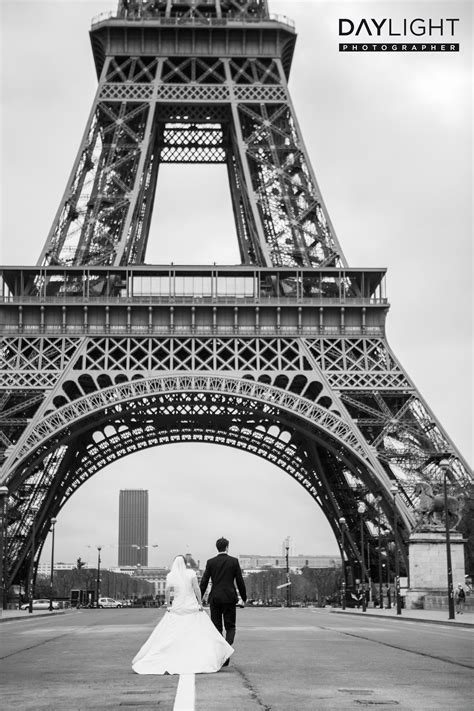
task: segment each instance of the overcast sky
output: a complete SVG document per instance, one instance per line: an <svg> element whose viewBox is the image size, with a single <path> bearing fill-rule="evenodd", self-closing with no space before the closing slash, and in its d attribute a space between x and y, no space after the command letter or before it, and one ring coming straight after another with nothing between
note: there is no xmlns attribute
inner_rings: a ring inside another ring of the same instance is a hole
<svg viewBox="0 0 474 711"><path fill-rule="evenodd" d="M287 0L270 2L270 10L295 19L298 38L289 86L308 152L340 242L351 267L388 267L387 288L391 305L387 328L389 342L418 389L467 460L472 464L472 183L471 30L471 2L331 2ZM203 443L164 446L127 457L97 474L75 494L59 515L56 540L57 560L74 561L79 555L93 565L97 557L93 546L102 545L104 565L116 564L119 489L144 488L150 491L150 543L159 545L150 555L150 564L169 564L176 553L189 551L202 562L214 552L214 540L222 534L231 539L231 553L281 553L282 540L290 534L294 553L335 553L337 548L327 522L307 493L284 472L252 455ZM35 264L60 200L79 145L97 85L88 35L91 17L116 8L117 2L61 0L2 0L2 92L1 261L5 264ZM222 166L164 166L161 172L147 263L237 263L239 259L226 176ZM338 52L338 18L461 18L456 38L461 44L460 54L346 54ZM179 206L184 202L188 207L185 216ZM48 541L43 559L49 557Z"/></svg>

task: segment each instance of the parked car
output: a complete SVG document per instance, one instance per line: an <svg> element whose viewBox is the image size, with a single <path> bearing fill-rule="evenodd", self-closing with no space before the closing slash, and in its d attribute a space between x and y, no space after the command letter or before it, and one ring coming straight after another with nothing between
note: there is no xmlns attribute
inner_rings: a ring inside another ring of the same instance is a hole
<svg viewBox="0 0 474 711"><path fill-rule="evenodd" d="M33 604L32 606L34 610L45 610L49 609L50 605L50 601L47 599L40 599L36 600L33 600ZM29 609L29 602L25 602L20 607L21 610L25 610ZM52 605L53 609L59 609L60 607L59 603L55 601L52 601Z"/></svg>
<svg viewBox="0 0 474 711"><path fill-rule="evenodd" d="M98 607L101 608L121 608L122 606L122 602L116 600L108 597L101 597L98 601Z"/></svg>

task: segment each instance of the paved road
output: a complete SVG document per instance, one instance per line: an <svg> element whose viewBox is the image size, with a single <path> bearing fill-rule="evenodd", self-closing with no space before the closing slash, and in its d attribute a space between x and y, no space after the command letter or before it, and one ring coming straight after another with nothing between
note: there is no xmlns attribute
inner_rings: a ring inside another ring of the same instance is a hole
<svg viewBox="0 0 474 711"><path fill-rule="evenodd" d="M2 708L11 709L78 711L140 708L170 711L311 711L390 706L403 709L456 711L471 708L473 688L473 630L468 628L335 614L327 610L311 609L246 609L238 612L238 634L230 666L215 674L186 677L168 676L138 676L131 671L130 661L162 613L152 610L95 610L6 622L0 626L0 677Z"/></svg>

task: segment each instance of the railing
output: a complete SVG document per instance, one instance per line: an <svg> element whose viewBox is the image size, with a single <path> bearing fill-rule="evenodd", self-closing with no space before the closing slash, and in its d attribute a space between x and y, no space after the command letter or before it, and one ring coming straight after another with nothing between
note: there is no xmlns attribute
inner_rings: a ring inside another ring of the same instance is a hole
<svg viewBox="0 0 474 711"><path fill-rule="evenodd" d="M267 335L276 336L280 335L341 336L354 336L367 335L380 336L384 334L385 330L383 326L305 326L279 326L255 325L235 326L231 324L213 326L209 325L159 325L133 324L129 325L125 324L111 324L107 326L103 324L69 324L65 326L61 324L47 324L43 326L39 324L27 324L22 327L11 324L0 326L0 331L3 335L14 334L32 335L43 334L74 334L81 335L85 333L89 334L112 335L122 334L141 335L159 334L172 335L176 334L203 335Z"/></svg>
<svg viewBox="0 0 474 711"><path fill-rule="evenodd" d="M136 24L158 24L164 26L193 26L200 27L207 26L211 27L243 25L253 25L270 21L285 25L291 29L295 29L295 22L286 16L279 14L270 13L267 18L253 18L249 16L245 17L205 18L206 17L167 17L144 14L135 16L121 17L112 11L100 13L100 14L92 19L91 24L92 28L103 22L114 20L118 22L130 22Z"/></svg>
<svg viewBox="0 0 474 711"><path fill-rule="evenodd" d="M39 303L63 304L83 302L113 304L141 303L242 304L290 305L297 304L316 306L345 304L360 305L387 305L385 289L385 269L362 270L347 268L264 268L249 266L173 266L133 265L128 267L1 267L0 272L0 301L6 304Z"/></svg>
<svg viewBox="0 0 474 711"><path fill-rule="evenodd" d="M213 305L217 304L228 305L252 305L281 306L302 305L318 307L323 306L338 306L342 305L355 306L388 306L388 298L371 297L367 298L344 296L338 298L319 296L311 297L271 296L241 296L233 294L227 296L171 295L159 296L144 294L135 296L113 296L109 295L97 296L18 296L5 295L0 297L0 304L13 305L25 305L29 304L46 305L62 305L103 304L168 305L185 304L198 305Z"/></svg>

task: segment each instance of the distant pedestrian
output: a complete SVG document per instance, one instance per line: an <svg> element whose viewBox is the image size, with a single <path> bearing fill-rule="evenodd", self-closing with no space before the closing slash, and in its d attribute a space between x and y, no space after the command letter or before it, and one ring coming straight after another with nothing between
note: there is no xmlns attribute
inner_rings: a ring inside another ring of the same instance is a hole
<svg viewBox="0 0 474 711"><path fill-rule="evenodd" d="M465 605L465 592L461 584L459 584L455 595L456 611L457 614L463 614L464 609Z"/></svg>

